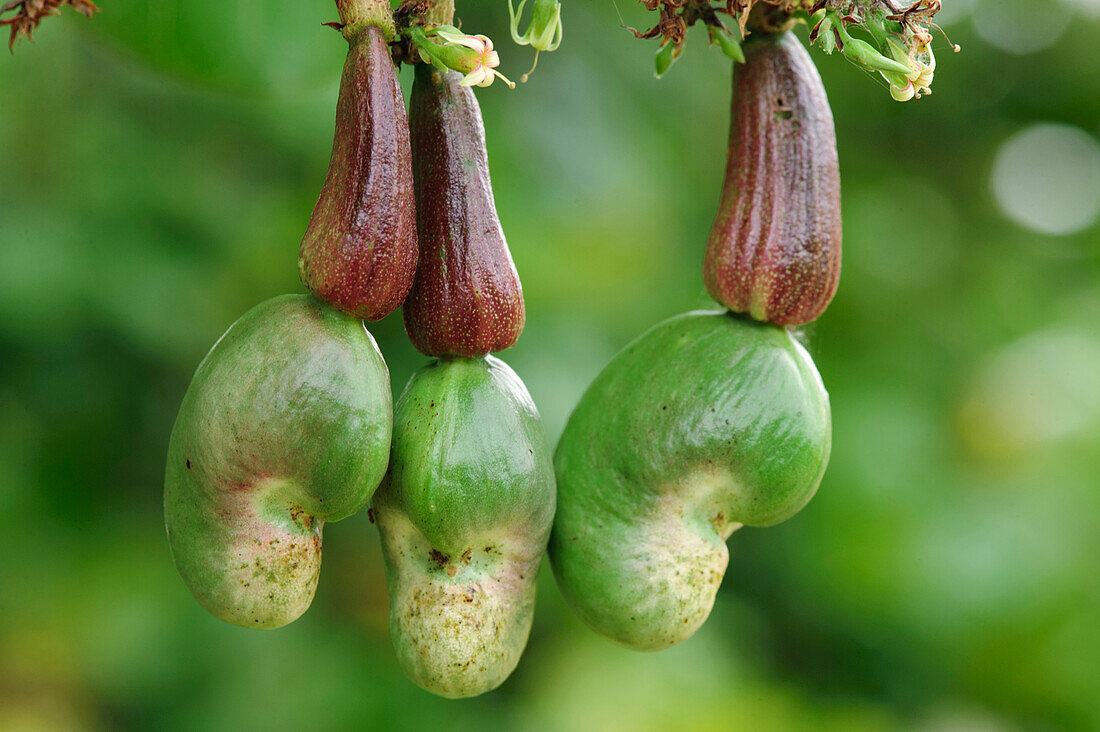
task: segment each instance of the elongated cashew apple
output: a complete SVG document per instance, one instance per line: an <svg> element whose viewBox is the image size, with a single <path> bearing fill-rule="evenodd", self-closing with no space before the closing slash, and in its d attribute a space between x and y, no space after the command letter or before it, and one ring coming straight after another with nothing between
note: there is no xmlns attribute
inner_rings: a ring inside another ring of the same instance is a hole
<svg viewBox="0 0 1100 732"><path fill-rule="evenodd" d="M400 307L413 283L418 255L412 160L406 110L384 30L373 25L350 24L343 29L350 44L338 96L333 147L327 176L299 249L299 272L303 283L322 300L354 316L375 322Z"/></svg>
<svg viewBox="0 0 1100 732"><path fill-rule="evenodd" d="M396 404L390 474L374 498L373 509L382 538L391 602L391 635L400 662L411 679L429 691L451 698L477 695L499 686L516 667L531 628L538 571L554 515L555 485L551 453L538 412L522 382L504 362L489 355L484 358L439 360L416 372Z"/></svg>
<svg viewBox="0 0 1100 732"><path fill-rule="evenodd" d="M755 319L780 325L800 325L816 319L826 308L837 290L841 268L842 233L839 168L833 120L823 83L807 51L793 33L786 32L776 36L755 32L744 46L745 63L734 67L728 161L719 208L707 245L704 263L704 281L711 296L735 312L747 313Z"/></svg>
<svg viewBox="0 0 1100 732"><path fill-rule="evenodd" d="M410 120L420 248L420 257L414 283L403 306L404 324L416 349L431 356L479 356L514 346L526 323L522 287L496 211L490 177L481 112L472 88L461 85L461 75L421 63L417 68L410 101Z"/></svg>
<svg viewBox="0 0 1100 732"><path fill-rule="evenodd" d="M690 637L708 616L728 562L726 538L743 525L768 527L797 513L815 493L828 461L831 437L828 395L808 354L784 329L719 312L692 312L660 323L621 351L591 385L569 420L555 455L559 492L557 514L549 548L551 562L565 598L593 629L636 650L662 650Z"/></svg>
<svg viewBox="0 0 1100 732"><path fill-rule="evenodd" d="M310 605L319 576L322 524L352 515L369 500L386 472L392 425L392 407L387 366L363 323L307 296L290 295L273 298L253 308L230 327L199 366L183 400L171 435L165 483L165 521L176 566L192 593L207 610L225 621L252 628L278 628L298 618Z"/></svg>

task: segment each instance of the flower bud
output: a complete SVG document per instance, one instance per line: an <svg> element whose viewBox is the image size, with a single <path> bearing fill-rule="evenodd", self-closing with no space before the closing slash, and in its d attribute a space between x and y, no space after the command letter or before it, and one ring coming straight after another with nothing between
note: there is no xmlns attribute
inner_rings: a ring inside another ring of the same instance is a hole
<svg viewBox="0 0 1100 732"><path fill-rule="evenodd" d="M655 77L659 79L666 73L673 63L680 55L682 51L682 47L678 46L672 41L666 40L658 50L655 59Z"/></svg>
<svg viewBox="0 0 1100 732"><path fill-rule="evenodd" d="M724 29L712 26L708 26L708 31L710 38L711 44L717 44L725 55L733 61L739 63L745 63L745 57L740 42Z"/></svg>
<svg viewBox="0 0 1100 732"><path fill-rule="evenodd" d="M849 36L843 39L844 45L842 49L844 56L858 65L868 70L875 71L888 71L907 75L912 70L910 66L886 57L881 54L869 43Z"/></svg>
<svg viewBox="0 0 1100 732"><path fill-rule="evenodd" d="M514 42L519 45L530 45L538 51L550 52L557 49L562 39L561 4L556 0L534 0L531 21L526 32L521 35L517 28L527 0L521 0L517 11L513 9L512 0L509 0L511 34Z"/></svg>

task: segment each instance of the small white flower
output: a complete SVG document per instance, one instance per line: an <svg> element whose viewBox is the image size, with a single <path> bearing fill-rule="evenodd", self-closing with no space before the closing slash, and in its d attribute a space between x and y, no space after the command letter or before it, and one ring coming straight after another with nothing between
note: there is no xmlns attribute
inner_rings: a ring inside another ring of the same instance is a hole
<svg viewBox="0 0 1100 732"><path fill-rule="evenodd" d="M460 84L464 86L488 87L498 77L511 87L516 85L495 69L500 63L499 55L494 49L491 39L483 35L470 35L442 30L438 30L433 34L444 41L449 45L463 47L473 52L463 59L462 68L456 69L466 74Z"/></svg>

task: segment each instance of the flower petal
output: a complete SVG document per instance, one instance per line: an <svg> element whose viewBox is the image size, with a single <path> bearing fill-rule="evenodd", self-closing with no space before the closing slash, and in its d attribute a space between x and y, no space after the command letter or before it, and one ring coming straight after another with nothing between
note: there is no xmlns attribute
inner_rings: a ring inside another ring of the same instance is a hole
<svg viewBox="0 0 1100 732"><path fill-rule="evenodd" d="M477 85L479 86L488 85L483 83L486 77L490 78L489 84L494 76L482 66L478 66L463 78L459 85L464 86L472 86Z"/></svg>
<svg viewBox="0 0 1100 732"><path fill-rule="evenodd" d="M472 36L436 30L435 35L452 45L457 45L472 49L480 55L485 53L485 44L481 39L485 36Z"/></svg>

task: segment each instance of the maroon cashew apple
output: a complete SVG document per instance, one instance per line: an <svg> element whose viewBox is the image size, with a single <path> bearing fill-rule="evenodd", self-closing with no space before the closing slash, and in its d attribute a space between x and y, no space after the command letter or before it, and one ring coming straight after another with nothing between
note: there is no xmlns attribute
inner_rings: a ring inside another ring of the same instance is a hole
<svg viewBox="0 0 1100 732"><path fill-rule="evenodd" d="M417 263L416 218L407 116L387 42L380 27L362 24L344 28L350 44L339 93L334 141L328 174L299 249L299 269L302 282L322 300L356 317L373 321L389 315L403 302L411 286Z"/></svg>
<svg viewBox="0 0 1100 732"><path fill-rule="evenodd" d="M804 324L817 318L829 304L838 286L841 263L841 227L839 171L833 120L823 84L805 48L791 32L776 35L754 34L744 48L746 61L735 70L727 170L718 212L709 237L704 263L704 282L710 295L733 312L746 313L756 320L786 326Z"/></svg>
<svg viewBox="0 0 1100 732"><path fill-rule="evenodd" d="M420 263L412 289L403 309L406 330L414 345L424 354L436 356L479 356L513 347L525 324L525 310L522 288L496 212L490 178L481 111L471 88L460 85L461 75L418 64L410 105L410 115L420 248Z"/></svg>

